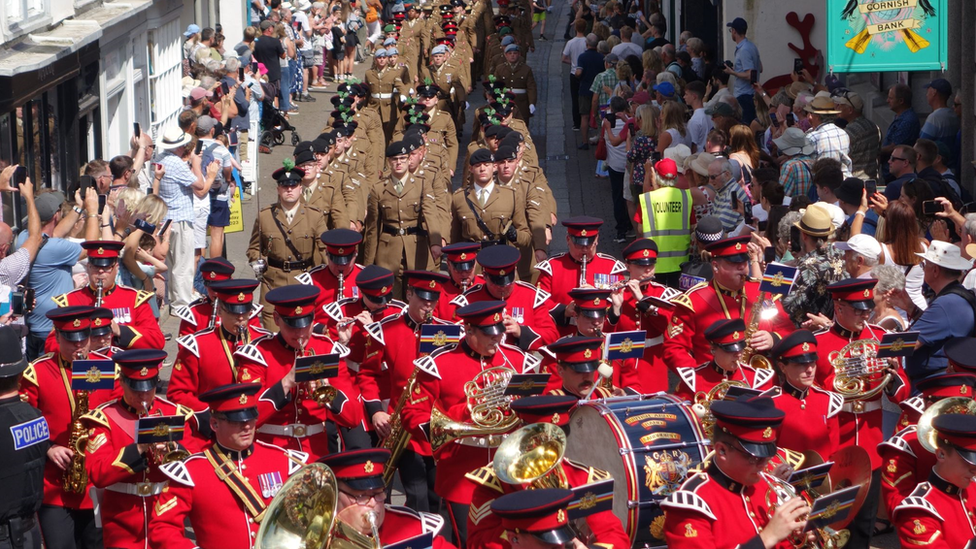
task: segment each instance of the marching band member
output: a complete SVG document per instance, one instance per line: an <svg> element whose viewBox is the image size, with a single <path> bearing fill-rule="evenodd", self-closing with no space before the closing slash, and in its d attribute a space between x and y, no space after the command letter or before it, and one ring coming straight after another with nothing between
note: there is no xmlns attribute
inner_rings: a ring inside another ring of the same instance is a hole
<svg viewBox="0 0 976 549"><path fill-rule="evenodd" d="M787 540L794 531L804 529L810 508L803 498L796 497L784 502L778 502L762 475L768 462L777 453L777 439L785 413L775 408L769 398L742 398L735 401L719 401L712 403L711 410L716 419L712 443L716 454L706 470L691 477L661 504L665 511L664 535L667 546L672 549L713 547L719 549L763 547L767 549L793 547ZM775 513L770 509L767 499L776 506Z"/></svg>
<svg viewBox="0 0 976 549"><path fill-rule="evenodd" d="M867 340L877 344L885 333L884 328L866 323L875 304L873 294L877 279L845 279L826 286L833 299L834 318L832 326L816 333L818 352L816 383L828 391L840 392L835 384L835 367L830 360L831 353L841 353L850 343ZM871 487L866 500L850 527L851 541L855 546L869 546L880 496L881 462L877 449L884 440L882 433L883 412L881 408L882 396L879 390L875 395L865 399L848 397L838 417L840 432L839 448L855 445L866 449L871 459L872 475ZM864 391L875 389L883 374L891 374L891 381L884 390L890 400L896 404L908 397L909 385L903 370L885 365L880 372L871 374L865 380L868 384ZM889 359L888 364L894 363L894 359Z"/></svg>
<svg viewBox="0 0 976 549"><path fill-rule="evenodd" d="M315 267L307 273L303 273L295 277L300 283L313 285L321 290L315 304L315 323L323 323L328 321L328 315L325 309L328 304L347 298L359 298L355 281L362 267L355 262L362 237L358 232L342 227L324 232L320 238L325 245L328 262Z"/></svg>
<svg viewBox="0 0 976 549"><path fill-rule="evenodd" d="M444 520L440 515L416 511L412 507L395 506L386 504L387 494L383 476L391 451L384 449L360 449L333 454L318 459L333 471L338 482L338 492L337 517L367 536L372 536L373 532L367 514L373 514L378 536L374 541L384 547L396 546L405 548L414 539L428 533L433 534L433 549L450 549L454 547L440 533L444 525Z"/></svg>
<svg viewBox="0 0 976 549"><path fill-rule="evenodd" d="M280 329L277 334L264 336L240 348L235 355L238 360L238 382L255 384L262 388L257 403L257 439L270 444L303 452L316 457L335 451L334 439L323 435L326 430L325 421L330 421L343 428L342 439L346 445L368 445L368 438L362 430L362 408L357 390L344 361L348 351L344 345L312 331L312 321L318 289L312 286L293 285L275 289L268 293L267 301L274 306L274 319ZM295 361L300 356L339 354L337 376L320 382L297 383L295 379ZM333 387L320 402L313 395L316 386ZM340 341L348 341L349 327L340 330Z"/></svg>
<svg viewBox="0 0 976 549"><path fill-rule="evenodd" d="M606 398L623 395L623 391L615 388L608 388L601 385L602 378L595 376L601 363L603 339L599 338L579 336L566 336L544 348L549 356L543 362L547 367L561 381L557 388L551 388L547 384L546 395L570 395L582 400L592 394L592 398Z"/></svg>
<svg viewBox="0 0 976 549"><path fill-rule="evenodd" d="M416 368L413 362L420 357L420 328L422 324L443 322L433 318L433 312L441 299L443 285L450 279L446 275L425 271L405 271L403 275L405 280L407 304L400 314L386 317L379 322L381 328L366 342L366 356L360 370L361 385L367 420L381 440L390 436L392 415L401 400L406 397L403 393ZM419 511L434 512L439 508L439 499L433 487L435 467L430 445L424 439L411 438L397 465L406 496L406 506Z"/></svg>
<svg viewBox="0 0 976 549"><path fill-rule="evenodd" d="M540 289L524 281L516 281L516 267L520 259L519 250L511 246L491 246L480 251L477 255L477 260L483 270L484 284L471 287L453 302L458 306L485 301L501 300L506 304L503 316L506 335L523 351L534 351L559 337L555 325L545 308L549 295Z"/></svg>
<svg viewBox="0 0 976 549"><path fill-rule="evenodd" d="M118 241L87 241L81 245L88 253L88 263L86 268L89 280L89 285L53 298L58 307L77 306L98 306L113 310L112 333L118 346L125 349L136 348L147 348L162 349L165 343L164 336L154 315L149 300L156 298L153 293L122 286L116 284L119 256L124 244ZM52 352L55 341L55 336L53 331L45 343L45 349Z"/></svg>
<svg viewBox="0 0 976 549"><path fill-rule="evenodd" d="M558 311L562 305L571 302L569 291L585 285L601 288L606 288L622 279L627 267L609 255L596 252L599 242L599 230L603 223L602 219L586 216L578 216L562 221L562 225L567 228L567 237L568 252L555 255L539 263L535 267L540 273L537 282L539 289L550 295L554 318L558 317ZM572 325L559 327L560 336L573 334Z"/></svg>
<svg viewBox="0 0 976 549"><path fill-rule="evenodd" d="M926 482L920 483L916 488L892 513L898 535L903 547L921 546L936 549L962 548L976 537L976 504L976 488L973 484L973 479L976 475L976 417L963 414L947 414L935 418L932 423L937 435L935 456L936 462Z"/></svg>
<svg viewBox="0 0 976 549"><path fill-rule="evenodd" d="M970 337L956 337L947 341L943 348L943 350L948 360L948 366L947 371L952 372L976 374L976 338Z"/></svg>
<svg viewBox="0 0 976 549"><path fill-rule="evenodd" d="M710 345L702 332L719 319L742 319L746 324L747 330L751 329L750 320L755 319L758 323L746 344L757 352L767 351L775 344L774 334L781 338L795 329L779 300L773 300L772 306L758 302L760 282L748 279L749 262L758 262L758 256L752 256L748 246L750 239L749 235L718 240L706 247L712 258L713 280L709 283L701 283L672 299L675 306L664 342L664 359L669 368L676 369L682 367L694 368L700 364L712 359ZM763 307L762 313L754 310L756 306Z"/></svg>
<svg viewBox="0 0 976 549"><path fill-rule="evenodd" d="M567 509L574 496L571 490L557 488L548 488L522 493L510 494L500 497L492 503L491 511L502 518L503 535L513 548L551 548L578 547L583 544L576 539L574 531L568 523Z"/></svg>
<svg viewBox="0 0 976 549"><path fill-rule="evenodd" d="M936 462L935 455L924 448L918 440L917 429L917 416L910 423L892 437L878 445L878 452L882 463L881 474L881 495L890 514L914 489L920 483L925 481ZM920 394L904 402L915 401L922 412L934 403L946 398L960 397L973 398L976 387L976 375L965 373L942 373L922 379L916 384Z"/></svg>
<svg viewBox="0 0 976 549"><path fill-rule="evenodd" d="M118 347L113 344L114 336L112 332L111 326L114 315L111 309L100 307L96 307L90 317L91 326L90 337L90 348L92 353L108 358L112 358L115 354L125 350Z"/></svg>
<svg viewBox="0 0 976 549"><path fill-rule="evenodd" d="M210 408L210 426L215 435L215 441L203 450L182 461L170 462L160 468L169 478L169 487L158 499L153 508L149 526L149 546L176 549L211 548L250 549L253 545L264 510L288 478L302 467L309 457L305 454L294 450L287 450L255 440L260 384L243 383L218 387L199 396ZM193 529L195 542L186 537L184 524L188 520Z"/></svg>
<svg viewBox="0 0 976 549"><path fill-rule="evenodd" d="M779 447L799 452L810 450L815 451L826 462L839 446L839 429L838 416L844 401L841 395L821 389L814 384L818 353L816 338L809 330L800 329L787 336L769 352L775 363L781 392L773 398L774 405L786 414L777 443Z"/></svg>
<svg viewBox="0 0 976 549"><path fill-rule="evenodd" d="M491 513L491 504L498 498L510 493L517 493L537 488L535 484L510 484L501 480L495 472L493 462L467 474L467 480L477 484L473 495L468 517L468 548L507 549L512 545L502 536L504 528L501 516ZM568 436L570 428L570 412L579 401L576 397L569 395L547 395L521 398L512 403L511 409L522 419L523 425L547 423L559 426ZM586 516L585 521L592 535L592 545L607 549L628 549L631 545L630 540L624 531L621 521L609 509ZM607 472L563 457L551 474L564 476L566 488L575 488L611 478Z"/></svg>
<svg viewBox="0 0 976 549"><path fill-rule="evenodd" d="M177 336L184 336L209 327L212 320L215 297L210 285L214 282L226 280L232 277L236 269L231 263L222 257L205 260L199 268L203 283L207 290L206 295L201 297L185 306L178 307L173 313L181 319Z"/></svg>
<svg viewBox="0 0 976 549"><path fill-rule="evenodd" d="M207 442L200 437L196 419L190 409L156 397L160 366L167 355L163 350L139 349L120 352L113 360L121 369L120 379L123 392L122 398L105 403L84 416L82 420L90 429L86 451L86 467L92 485L99 489L99 509L105 546L122 549L145 549L148 535L148 525L151 512L167 484L167 478L159 469L167 452L173 450L164 443L153 445L137 444L135 439L136 423L139 419L151 416L183 416L187 422L180 450L199 451Z"/></svg>
<svg viewBox="0 0 976 549"><path fill-rule="evenodd" d="M667 300L678 292L651 280L654 276L658 250L655 242L647 237L636 240L623 249L623 255L629 278L626 282L618 282L611 297L612 309L609 318L612 329L607 331L620 332L641 330L647 333L643 358L639 360L637 368L642 392L649 393L668 390L667 368L663 360L663 345L664 335L670 316L670 310L661 309L645 300L645 297L654 297Z"/></svg>
<svg viewBox="0 0 976 549"><path fill-rule="evenodd" d="M465 386L486 370L498 367L510 370L513 374L534 372L539 361L516 347L504 344L505 325L503 319L504 301L481 301L457 309L457 314L464 322L464 338L460 344L439 349L430 355L417 360L419 392L415 390L404 408L402 420L404 427L415 437L430 440L427 432L431 419L431 411L435 403L452 420L471 424L474 411L469 408ZM457 544L463 548L466 538L466 519L474 485L463 480L466 473L491 461L495 449L478 445L478 439L462 438L434 450L437 467L434 491L450 504L448 508ZM502 388L496 380L481 390L495 391Z"/></svg>
<svg viewBox="0 0 976 549"><path fill-rule="evenodd" d="M256 280L228 279L214 282L207 289L212 293L217 317L214 327L178 338L179 349L173 366L166 396L173 401L205 415L207 407L197 396L216 387L234 383L238 376L238 362L234 355L240 347L268 334L263 328L250 317L254 304L253 293L260 283Z"/></svg>
<svg viewBox="0 0 976 549"><path fill-rule="evenodd" d="M458 321L455 312L458 306L452 301L469 288L486 282L481 276L475 273L476 256L481 248L480 242L462 242L444 246L442 250L446 259L447 273L451 279L442 285L442 292L434 312L434 317L454 323Z"/></svg>
<svg viewBox="0 0 976 549"><path fill-rule="evenodd" d="M706 395L719 384L728 381L740 381L748 387L764 391L772 387L774 372L769 369L755 369L739 361L746 344L745 325L741 318L728 320L717 320L704 331L703 335L710 345L711 360L695 368L681 367L677 368L677 373L680 379L675 394L679 397L697 403L700 395Z"/></svg>
<svg viewBox="0 0 976 549"><path fill-rule="evenodd" d="M564 309L574 315L577 331L575 335L586 337L603 339L603 331L611 302L612 289L578 288L569 292L573 301ZM641 380L638 374L638 361L632 358L622 360L615 360L610 364L613 368L612 385L639 394L650 392L642 389ZM557 371L556 361L553 355L554 351L551 344L548 349L551 353L543 353L543 363L544 371L549 371L551 376L546 389L558 389L565 380ZM598 361L603 356L597 356Z"/></svg>

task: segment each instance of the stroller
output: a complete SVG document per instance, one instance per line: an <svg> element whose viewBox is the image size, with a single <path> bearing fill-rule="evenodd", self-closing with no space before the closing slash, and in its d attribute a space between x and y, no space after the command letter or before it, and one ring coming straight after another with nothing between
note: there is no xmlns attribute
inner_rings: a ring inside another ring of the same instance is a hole
<svg viewBox="0 0 976 549"><path fill-rule="evenodd" d="M288 120L281 111L274 106L273 101L268 99L267 94L262 102L262 116L261 123L263 130L260 137L259 144L259 149L261 153L269 154L275 145L280 145L284 143L284 131L291 131L291 142L292 146L296 146L302 141L295 127L291 125Z"/></svg>

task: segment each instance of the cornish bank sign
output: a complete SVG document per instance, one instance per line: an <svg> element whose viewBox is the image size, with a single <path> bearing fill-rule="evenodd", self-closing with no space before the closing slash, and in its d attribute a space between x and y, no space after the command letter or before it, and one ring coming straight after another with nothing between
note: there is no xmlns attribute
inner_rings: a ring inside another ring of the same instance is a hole
<svg viewBox="0 0 976 549"><path fill-rule="evenodd" d="M827 0L827 64L830 72L858 72L944 70L947 59L947 0Z"/></svg>

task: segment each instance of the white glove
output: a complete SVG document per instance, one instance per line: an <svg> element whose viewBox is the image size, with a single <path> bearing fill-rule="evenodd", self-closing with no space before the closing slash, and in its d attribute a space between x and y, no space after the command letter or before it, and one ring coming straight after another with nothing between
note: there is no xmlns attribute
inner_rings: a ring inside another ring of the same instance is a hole
<svg viewBox="0 0 976 549"><path fill-rule="evenodd" d="M530 105L529 107L530 115L534 115L536 109L535 105Z"/></svg>
<svg viewBox="0 0 976 549"><path fill-rule="evenodd" d="M549 6L546 9L547 14L552 12L552 8L553 7Z"/></svg>
<svg viewBox="0 0 976 549"><path fill-rule="evenodd" d="M466 101L465 104L465 108L466 110L470 108L470 103Z"/></svg>

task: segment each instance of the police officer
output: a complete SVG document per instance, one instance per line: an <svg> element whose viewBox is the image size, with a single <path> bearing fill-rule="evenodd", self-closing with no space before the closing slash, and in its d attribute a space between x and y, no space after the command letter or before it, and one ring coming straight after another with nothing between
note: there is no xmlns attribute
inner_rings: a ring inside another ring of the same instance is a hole
<svg viewBox="0 0 976 549"><path fill-rule="evenodd" d="M294 276L324 262L324 244L317 238L327 230L327 224L321 210L301 203L301 182L305 175L302 169L282 167L272 174L277 183L278 202L262 209L255 220L247 253L248 261L262 270L261 260L265 262L262 280L261 303L265 306L267 293L273 289L291 284ZM262 310L262 322L266 329L274 330L273 312L269 306Z"/></svg>
<svg viewBox="0 0 976 549"><path fill-rule="evenodd" d="M41 506L43 494L43 476L46 460L46 453L51 443L47 421L36 408L21 400L18 392L22 375L28 365L21 352L21 342L14 329L0 325L0 460L4 464L0 476L0 549L39 548L41 541L35 515Z"/></svg>
<svg viewBox="0 0 976 549"><path fill-rule="evenodd" d="M710 254L705 250L707 246L725 237L724 229L718 217L710 215L699 219L695 229L695 237L692 241L692 247L689 251L689 259L680 265L680 271L678 289L685 292L700 283L711 281L713 271Z"/></svg>
<svg viewBox="0 0 976 549"><path fill-rule="evenodd" d="M525 215L524 197L514 188L496 185L493 180L495 168L492 155L487 149L480 149L472 154L469 163L472 169L472 186L465 188L461 188L454 192L451 205L452 226L451 235L451 242L481 242L483 246L506 244L525 247L531 244L531 235Z"/></svg>
<svg viewBox="0 0 976 549"><path fill-rule="evenodd" d="M751 388L766 390L772 386L774 374L770 369L755 369L739 360L746 345L745 324L740 318L729 320L718 320L705 330L704 337L709 342L712 359L694 368L686 367L677 368L678 375L681 380L675 392L680 397L696 403L717 385L724 382L733 381L740 382Z"/></svg>
<svg viewBox="0 0 976 549"><path fill-rule="evenodd" d="M688 260L692 226L693 208L691 190L675 187L678 171L674 160L666 158L655 163L654 168L655 173L653 190L639 195L642 235L655 241L658 247L658 263L655 275L662 283L677 288L682 263Z"/></svg>

